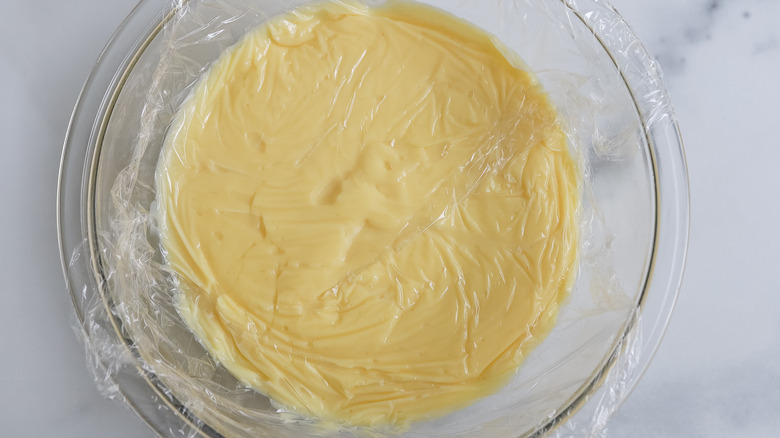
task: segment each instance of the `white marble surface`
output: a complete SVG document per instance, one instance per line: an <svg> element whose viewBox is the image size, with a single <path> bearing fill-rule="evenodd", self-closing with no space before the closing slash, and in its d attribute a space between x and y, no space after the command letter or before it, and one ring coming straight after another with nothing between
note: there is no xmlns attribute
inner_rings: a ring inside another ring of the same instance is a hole
<svg viewBox="0 0 780 438"><path fill-rule="evenodd" d="M613 1L663 67L684 136L691 176L692 218L688 267L678 305L665 339L646 376L610 424L607 437L767 437L780 435L780 279L776 272L780 256L780 173L775 170L780 160L780 142L776 133L780 122L780 30L780 2L775 0L687 1L617 0ZM101 398L85 365L84 353L71 328L71 307L60 269L54 213L56 180L61 146L70 112L83 82L105 41L133 6L136 0L72 0L1 0L0 9L0 133L5 154L0 163L0 243L3 249L0 258L0 421L3 437L150 437L154 434L121 403Z"/></svg>

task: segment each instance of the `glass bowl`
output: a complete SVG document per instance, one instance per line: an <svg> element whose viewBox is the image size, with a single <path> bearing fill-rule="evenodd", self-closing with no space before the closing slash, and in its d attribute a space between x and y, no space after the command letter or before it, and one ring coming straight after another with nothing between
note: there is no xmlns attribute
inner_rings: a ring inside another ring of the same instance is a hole
<svg viewBox="0 0 780 438"><path fill-rule="evenodd" d="M206 353L175 312L153 220L154 172L165 133L175 111L210 64L228 47L268 17L305 2L261 0L184 1L142 0L109 41L86 83L73 112L63 150L58 191L58 229L63 268L98 385L105 394L121 396L160 436L379 436L400 434L408 437L549 436L598 431L629 394L652 359L672 311L682 277L688 237L688 184L682 141L659 70L630 29L613 8L599 0L425 1L488 30L523 59L540 81L561 115L572 150L582 169L580 269L570 296L559 312L558 323L544 342L531 353L511 381L500 391L444 418L412 425L407 432L349 429L327 432L316 421L293 417L262 395L244 387Z"/></svg>

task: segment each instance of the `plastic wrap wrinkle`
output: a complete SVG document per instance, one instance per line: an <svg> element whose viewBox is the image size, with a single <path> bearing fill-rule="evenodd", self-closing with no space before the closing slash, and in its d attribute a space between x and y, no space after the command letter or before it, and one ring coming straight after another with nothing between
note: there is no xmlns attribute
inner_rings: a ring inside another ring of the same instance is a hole
<svg viewBox="0 0 780 438"><path fill-rule="evenodd" d="M505 433L550 434L557 436L599 436L606 427L606 421L627 395L641 351L641 338L632 324L642 317L632 312L638 298L630 294L635 285L627 283L622 260L615 260L611 241L624 232L614 230L614 216L596 174L632 171L623 165L638 160L644 133L631 121L634 100L655 108L648 120L650 124L669 119L671 111L663 94L628 95L620 74L594 74L609 67L613 58L604 55L602 43L589 33L588 24L600 29L618 26L611 48L622 47L618 63L630 73L656 80L654 65L640 47L621 43L630 31L614 12L599 2L552 2L528 0L502 3L496 10L469 3L432 2L491 30L510 50L499 44L498 51L507 56L518 43L532 37L548 43L565 41L573 56L557 66L542 44L533 43L521 56L530 63L562 118L549 126L560 123L584 177L579 222L579 270L572 297L558 309L558 325L543 344L530 351L519 372L501 375L511 380L495 394L442 419L411 425L405 436L497 436ZM305 2L197 1L172 2L172 14L120 94L103 148L129 142L132 155L118 172L102 171L112 190L98 190L97 238L76 250L73 263L86 264L90 257L100 259L102 285L84 278L84 318L80 324L102 392L115 397L120 389L113 381L119 373L139 367L161 392L160 406L186 418L187 426L171 431L173 436L213 435L212 427L225 436L386 436L400 433L395 429L339 427L335 429L288 409L293 403L277 404L246 387L246 379L236 379L199 344L182 321L173 290L189 288L166 268L158 234L166 227L155 220L159 211L153 179L166 129L218 62L217 57L266 19ZM387 244L389 250L352 266L340 287L324 288L321 298L330 301L344 294L343 289L378 259L387 259L396 251L406 251L423 237L458 219L468 226L469 215L462 214L499 177L511 173L520 155L505 139L487 138L466 166L457 166L445 189L430 187L427 206L397 220L376 216L373 225L390 228L400 240ZM557 409L578 405L583 382L602 385L595 398L560 427L549 429L552 418L570 418ZM335 203L344 193L344 179L311 192L313 203L321 206ZM283 43L299 31L289 22L273 30L274 37ZM414 308L417 297L402 292L387 295L401 307ZM290 315L300 314L310 303L277 303L275 309ZM221 312L233 312L244 304L225 298L220 304ZM249 209L267 210L272 199L252 198ZM530 12L521 26L509 26L507 17ZM603 382L587 380L607 364L609 372ZM140 98L145 104L137 113L124 103ZM499 267L488 281L506 280L507 272ZM341 260L345 251L320 255L322 260ZM440 275L460 277L458 266L451 265ZM453 249L438 253L444 265L453 258ZM389 172L381 166L365 174L371 177ZM325 132L332 135L344 126L333 123ZM419 286L428 288L433 281L423 274ZM302 155L297 163L305 166L313 156ZM546 312L554 318L558 302ZM118 324L121 333L113 333L112 319ZM127 141L126 129L138 135ZM540 267L523 266L528 274ZM469 17L461 11L481 11ZM527 68L510 55L510 62ZM466 294L459 310L469 304ZM270 223L261 223L267 235ZM372 117L382 106L374 105ZM407 176L418 169L404 169Z"/></svg>

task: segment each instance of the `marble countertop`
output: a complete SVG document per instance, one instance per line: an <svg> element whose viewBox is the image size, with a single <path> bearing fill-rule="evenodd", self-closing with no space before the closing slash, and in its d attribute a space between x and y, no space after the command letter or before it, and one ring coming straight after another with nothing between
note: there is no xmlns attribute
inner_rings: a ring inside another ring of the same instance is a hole
<svg viewBox="0 0 780 438"><path fill-rule="evenodd" d="M776 272L780 256L780 171L780 142L775 130L780 122L778 73L780 69L780 2L772 0L612 1L662 66L683 134L689 164L692 214L688 263L680 297L665 338L646 375L609 425L606 437L764 437L780 435L780 276ZM75 99L96 58L109 36L133 7L136 0L101 0L47 1L3 0L0 4L0 131L6 156L0 162L0 224L0 289L3 301L0 307L0 422L5 437L150 437L154 435L127 407L100 396L88 371L83 350L72 328L74 318L60 267L55 221L55 190L62 142Z"/></svg>

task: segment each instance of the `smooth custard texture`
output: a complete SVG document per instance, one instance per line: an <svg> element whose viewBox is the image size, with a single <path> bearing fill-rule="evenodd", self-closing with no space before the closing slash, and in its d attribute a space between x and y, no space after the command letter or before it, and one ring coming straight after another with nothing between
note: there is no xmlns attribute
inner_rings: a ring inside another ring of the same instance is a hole
<svg viewBox="0 0 780 438"><path fill-rule="evenodd" d="M572 280L576 254L577 177L555 112L531 75L504 54L488 35L442 12L409 3L375 8L333 3L301 8L255 30L216 62L181 110L168 135L157 176L162 240L170 266L181 277L180 313L210 353L239 379L297 412L355 425L404 424L444 414L492 392L508 380L530 349L549 331Z"/></svg>

